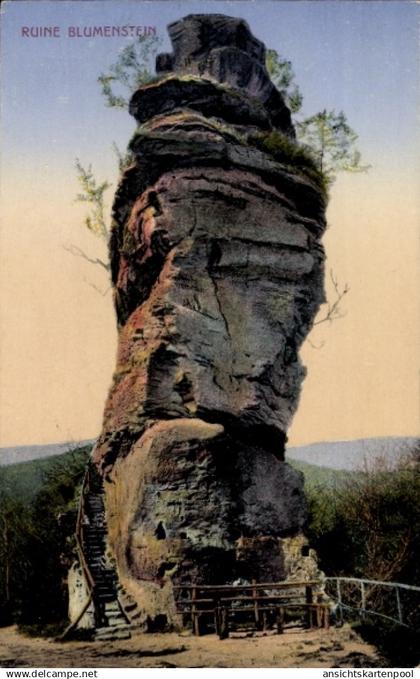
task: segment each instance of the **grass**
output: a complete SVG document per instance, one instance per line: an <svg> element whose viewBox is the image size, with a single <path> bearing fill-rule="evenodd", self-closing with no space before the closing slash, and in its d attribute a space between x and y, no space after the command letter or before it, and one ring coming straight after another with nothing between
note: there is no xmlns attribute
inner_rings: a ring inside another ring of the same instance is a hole
<svg viewBox="0 0 420 679"><path fill-rule="evenodd" d="M187 130L192 126L197 125L209 130L217 132L229 140L242 144L246 144L246 140L245 136L237 131L231 125L224 123L213 117L207 117L203 116L198 113L189 111L185 111L167 115L155 116L151 121L147 121L136 128L132 141L134 141L138 138L147 136L151 133L155 135L162 131L165 133L175 131L179 128Z"/></svg>
<svg viewBox="0 0 420 679"><path fill-rule="evenodd" d="M303 473L305 478L305 489L308 490L320 487L327 489L335 490L349 479L360 472L344 470L340 470L327 467L324 467L292 459L286 457L286 461L295 469Z"/></svg>
<svg viewBox="0 0 420 679"><path fill-rule="evenodd" d="M284 165L293 172L300 174L310 179L320 190L323 196L327 197L328 182L326 177L319 169L313 155L310 150L279 131L272 131L267 133L263 132L253 133L247 137L248 144L252 145L271 156L275 160Z"/></svg>

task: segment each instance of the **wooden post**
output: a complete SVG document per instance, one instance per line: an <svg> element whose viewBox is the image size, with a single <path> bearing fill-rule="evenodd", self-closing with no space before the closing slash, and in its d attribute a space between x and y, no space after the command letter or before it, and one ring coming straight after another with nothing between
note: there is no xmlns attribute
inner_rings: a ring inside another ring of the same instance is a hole
<svg viewBox="0 0 420 679"><path fill-rule="evenodd" d="M317 606L315 612L315 616L318 629L324 627L325 617L324 618L326 607L324 603L323 605L323 598L322 594L318 593L316 600L318 605Z"/></svg>
<svg viewBox="0 0 420 679"><path fill-rule="evenodd" d="M279 634L283 634L284 630L284 607L280 605L277 609L276 623L277 625L277 633Z"/></svg>
<svg viewBox="0 0 420 679"><path fill-rule="evenodd" d="M267 611L263 611L262 616L262 630L265 631L268 629L267 615Z"/></svg>
<svg viewBox="0 0 420 679"><path fill-rule="evenodd" d="M308 627L311 628L313 627L312 605L313 603L313 590L311 585L305 587L305 593L306 605L308 609L307 615L307 619Z"/></svg>
<svg viewBox="0 0 420 679"><path fill-rule="evenodd" d="M196 587L193 587L191 595L192 604L191 609L192 622L193 630L194 635L198 636L200 635L199 622L199 616L198 611L195 604L196 596L197 592Z"/></svg>
<svg viewBox="0 0 420 679"><path fill-rule="evenodd" d="M225 605L219 608L220 614L220 620L219 637L221 640L225 639L229 637L229 630L228 611Z"/></svg>
<svg viewBox="0 0 420 679"><path fill-rule="evenodd" d="M361 591L361 614L362 620L364 619L366 610L366 601L365 584L362 580L360 583Z"/></svg>
<svg viewBox="0 0 420 679"><path fill-rule="evenodd" d="M341 625L343 625L344 620L343 619L342 597L341 593L340 578L337 578L337 595L338 611Z"/></svg>
<svg viewBox="0 0 420 679"><path fill-rule="evenodd" d="M398 619L401 624L403 624L403 616L402 607L401 603L399 589L397 585L395 588L396 594L396 598L398 615Z"/></svg>
<svg viewBox="0 0 420 679"><path fill-rule="evenodd" d="M330 626L330 611L328 605L325 605L324 610L324 614L323 618L324 626L323 624L324 629L328 630Z"/></svg>
<svg viewBox="0 0 420 679"><path fill-rule="evenodd" d="M214 612L215 630L216 634L220 637L220 613L219 602L216 600L214 600Z"/></svg>
<svg viewBox="0 0 420 679"><path fill-rule="evenodd" d="M254 615L256 627L258 629L260 629L261 625L260 616L258 605L258 593L257 589L254 588L252 591L252 596L254 600ZM252 579L252 584L256 584L256 579Z"/></svg>

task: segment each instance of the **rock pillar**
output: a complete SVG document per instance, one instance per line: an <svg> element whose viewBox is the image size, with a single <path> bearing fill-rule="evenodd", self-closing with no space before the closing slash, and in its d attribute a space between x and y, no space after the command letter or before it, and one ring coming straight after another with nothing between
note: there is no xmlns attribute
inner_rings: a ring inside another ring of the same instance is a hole
<svg viewBox="0 0 420 679"><path fill-rule="evenodd" d="M320 240L325 227L325 198L319 173L297 144L289 110L265 70L265 46L253 37L245 21L219 15L191 15L168 27L174 52L157 56L158 78L134 92L129 109L139 124L130 145L134 161L123 174L114 202L111 260L119 334L117 366L105 410L103 430L94 452L94 460L105 481L109 550L116 563L121 583L136 601L145 618L177 622L172 585L188 583L231 583L237 579L271 581L296 575L303 566L299 549L306 514L302 477L284 461L286 433L298 403L304 369L297 354L323 298L323 251Z"/></svg>

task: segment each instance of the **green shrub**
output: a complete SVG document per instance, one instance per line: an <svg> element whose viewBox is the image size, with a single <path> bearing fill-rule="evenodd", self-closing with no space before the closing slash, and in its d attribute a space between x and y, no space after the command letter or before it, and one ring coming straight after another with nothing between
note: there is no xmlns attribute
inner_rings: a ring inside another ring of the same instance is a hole
<svg viewBox="0 0 420 679"><path fill-rule="evenodd" d="M397 581L420 585L420 569L416 555L420 546L420 471L417 465L402 465L397 469L390 469L380 464L375 468L354 474L343 480L336 488L307 485L306 491L309 509L308 535L319 556L321 566L328 575L343 575L388 581Z"/></svg>
<svg viewBox="0 0 420 679"><path fill-rule="evenodd" d="M306 477L305 485L309 511L307 534L312 547L317 551L320 567L327 576L346 576L374 580L403 583L420 586L420 570L418 557L420 545L420 470L418 458L414 452L412 457L393 469L381 462L363 471L344 475L334 484L312 483L310 477ZM413 628L404 627L369 614L362 620L356 618L356 629L365 640L375 645L391 667L415 667L420 660L420 633L414 629L417 625L419 614L419 597L412 591L401 599L404 620L409 621ZM369 607L378 612L387 612L387 606L393 606L394 591L390 597L386 588L372 589Z"/></svg>
<svg viewBox="0 0 420 679"><path fill-rule="evenodd" d="M354 624L353 627L358 634L367 642L376 646L381 656L385 658L390 667L417 667L420 661L420 631L396 625L386 621L381 621L378 625L378 619L373 617L370 620Z"/></svg>
<svg viewBox="0 0 420 679"><path fill-rule="evenodd" d="M270 155L274 160L287 166L287 168L294 172L305 176L315 183L322 193L326 196L328 183L325 177L318 167L313 154L309 148L300 144L289 137L277 131L272 131L268 133L259 132L248 135L247 139L248 143Z"/></svg>
<svg viewBox="0 0 420 679"><path fill-rule="evenodd" d="M67 588L65 582L68 567L72 559L73 536L77 509L78 490L82 480L90 448L86 447L49 459L14 465L6 468L0 484L0 625L15 623L24 626L34 626L35 630L48 624L62 623L67 618ZM32 477L34 489L29 494L26 489Z"/></svg>

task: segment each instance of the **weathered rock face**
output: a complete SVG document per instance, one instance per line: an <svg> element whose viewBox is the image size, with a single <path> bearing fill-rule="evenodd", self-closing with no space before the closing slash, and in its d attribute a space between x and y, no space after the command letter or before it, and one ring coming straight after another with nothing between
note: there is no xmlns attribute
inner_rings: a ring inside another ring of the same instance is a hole
<svg viewBox="0 0 420 679"><path fill-rule="evenodd" d="M157 73L175 72L181 74L194 74L226 84L237 91L241 91L262 103L273 125L283 129L294 136L294 132L289 111L281 95L271 81L265 66L265 46L252 35L245 21L221 15L191 15L167 27L173 46L173 54L160 54L157 59ZM223 111L222 118L228 113ZM136 96L132 105L136 105Z"/></svg>
<svg viewBox="0 0 420 679"><path fill-rule="evenodd" d="M309 172L284 159L285 150L295 145L290 115L282 97L270 81L264 65L265 47L251 35L245 22L218 15L194 15L168 27L175 52L157 57L161 79L136 91L129 108L140 124L130 145L135 161L124 174L115 198L111 258L117 315L120 330L117 366L105 413L103 430L93 456L105 479L110 549L123 584L149 617L163 615L175 622L172 585L187 582L225 583L240 577L262 581L283 579L300 568L291 540L300 540L305 511L301 476L284 462L285 435L297 406L304 371L297 354L323 298L323 251L319 241L325 226L323 193ZM273 140L281 146L282 164L273 150Z"/></svg>

